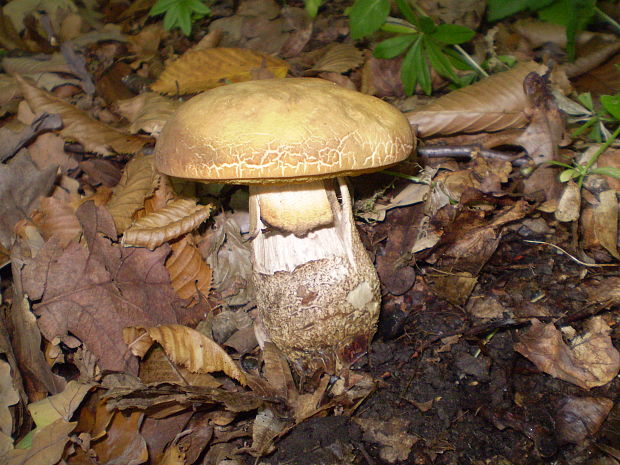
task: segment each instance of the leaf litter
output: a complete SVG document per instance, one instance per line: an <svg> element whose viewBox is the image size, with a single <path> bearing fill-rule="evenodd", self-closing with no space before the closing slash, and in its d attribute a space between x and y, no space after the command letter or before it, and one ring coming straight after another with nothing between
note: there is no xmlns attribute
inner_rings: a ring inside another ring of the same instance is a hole
<svg viewBox="0 0 620 465"><path fill-rule="evenodd" d="M380 60L371 55L375 40L352 42L342 2L326 2L313 20L302 7L255 0L218 3L215 17L200 19L203 33L186 38L154 21L144 26L149 7L137 1L122 10L117 2L106 2L106 26L91 4L66 1L36 9L28 2L10 2L0 22L0 43L7 49L0 89L7 148L0 170L0 256L3 266L0 335L11 334L0 346L4 384L0 389L0 456L8 463L165 463L169 464L318 463L534 463L542 457L554 457L560 463L584 463L588 454L615 456L619 354L617 347L619 284L610 269L592 267L617 264L617 179L597 173L562 185L549 161L589 163L586 137L567 137L574 125L559 111L573 95L563 72L595 95L616 93L617 69L601 64L618 52L613 34L583 32L577 39L577 61L554 67L546 58L565 46L565 31L547 23L520 20L510 25L510 36L466 13L484 7L483 2L447 7L424 1L422 8L435 19L476 28L489 36L472 46L476 59L511 55L521 64L458 90L447 89L445 78L432 72L433 96L405 97L400 74L401 59ZM263 340L253 305L246 194L240 186L216 187L169 180L154 171L150 147L175 108L194 93L231 82L285 76L314 76L385 98L404 110L424 144L443 154L413 158L385 173L352 179L363 241L374 257L384 293L379 333L358 369L337 377L299 378L277 347ZM614 167L616 149L611 147L591 166ZM41 114L61 120L63 125L35 126ZM556 246L593 268L580 267ZM466 145L465 158L449 155Z"/></svg>

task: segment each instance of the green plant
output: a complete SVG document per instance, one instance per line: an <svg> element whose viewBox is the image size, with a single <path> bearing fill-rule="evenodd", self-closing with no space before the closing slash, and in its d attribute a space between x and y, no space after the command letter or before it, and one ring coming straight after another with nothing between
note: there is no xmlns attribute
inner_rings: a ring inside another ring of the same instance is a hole
<svg viewBox="0 0 620 465"><path fill-rule="evenodd" d="M449 45L456 45L468 42L476 33L467 27L450 24L437 24L428 16L414 11L407 0L396 0L396 4L404 19L390 17L390 0L356 0L349 11L351 38L360 39L380 30L396 34L396 35L378 43L373 52L376 57L388 59L404 55L401 67L401 78L405 92L409 95L413 94L418 84L426 94L431 94L432 88L430 66L440 75L449 79L459 87L471 83L471 78L459 76L455 69L471 69L472 64L468 65L464 62L459 54L448 48Z"/></svg>
<svg viewBox="0 0 620 465"><path fill-rule="evenodd" d="M204 4L202 0L158 0L149 12L149 16L156 16L164 14L163 26L167 31L177 27L187 36L191 33L192 24L197 20L212 13L210 8Z"/></svg>
<svg viewBox="0 0 620 465"><path fill-rule="evenodd" d="M315 18L321 5L326 1L324 0L304 0L304 3L305 9L308 14L311 18Z"/></svg>
<svg viewBox="0 0 620 465"><path fill-rule="evenodd" d="M586 164L576 164L570 165L566 163L555 161L548 162L554 165L565 168L560 175L560 181L565 182L575 178L581 188L586 177L591 174L596 174L609 176L620 179L620 169L612 167L602 167L592 168L600 156L617 138L620 134L620 93L615 95L602 95L599 99L603 109L598 111L594 111L594 105L590 93L585 93L578 96L580 101L590 112L590 116L582 126L572 133L574 137L581 135L588 129L594 127L591 136L600 143L603 139L607 140L594 152ZM616 125L614 132L610 134L605 125L610 123Z"/></svg>
<svg viewBox="0 0 620 465"><path fill-rule="evenodd" d="M596 0L489 0L487 12L488 21L496 21L523 11L535 11L541 20L565 26L567 38L567 54L570 61L575 59L575 42L577 34L585 28L597 13L607 19L609 18L596 7Z"/></svg>

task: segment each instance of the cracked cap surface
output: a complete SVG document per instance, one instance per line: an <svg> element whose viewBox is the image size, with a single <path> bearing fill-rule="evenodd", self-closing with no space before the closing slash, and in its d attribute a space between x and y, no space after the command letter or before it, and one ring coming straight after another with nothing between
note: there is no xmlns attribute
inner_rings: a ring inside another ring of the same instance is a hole
<svg viewBox="0 0 620 465"><path fill-rule="evenodd" d="M347 89L325 80L312 78L287 78L259 80L232 84L216 88L199 95L184 103L166 124L156 144L155 153L157 170L171 176L209 181L238 183L300 181L340 176L350 176L375 171L404 160L415 146L415 139L408 121L398 109L380 99Z"/></svg>

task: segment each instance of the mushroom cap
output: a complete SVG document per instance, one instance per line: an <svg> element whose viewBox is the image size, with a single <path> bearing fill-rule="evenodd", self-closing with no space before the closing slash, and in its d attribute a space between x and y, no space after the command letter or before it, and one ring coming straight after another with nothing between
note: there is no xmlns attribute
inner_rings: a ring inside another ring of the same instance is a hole
<svg viewBox="0 0 620 465"><path fill-rule="evenodd" d="M325 80L313 78L289 78L260 80L231 84L210 90L193 98L182 105L165 125L158 139L155 150L157 170L171 176L217 182L241 183L298 181L360 174L378 170L403 160L408 156L415 145L415 139L408 121L399 110L380 99L347 89Z"/></svg>

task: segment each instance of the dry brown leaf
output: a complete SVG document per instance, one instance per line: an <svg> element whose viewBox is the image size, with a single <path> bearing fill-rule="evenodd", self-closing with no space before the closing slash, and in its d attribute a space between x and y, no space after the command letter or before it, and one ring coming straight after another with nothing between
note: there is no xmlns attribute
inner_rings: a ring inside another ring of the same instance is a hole
<svg viewBox="0 0 620 465"><path fill-rule="evenodd" d="M80 339L98 359L98 363L102 370L137 372L137 361L127 350L122 338L122 329L128 326L178 323L183 315L188 315L188 308L181 309L181 302L172 289L168 273L164 266L164 262L171 249L165 245L153 252L142 248L124 248L107 238L116 238L112 219L103 207L97 208L91 201L82 205L76 212L84 231L86 245L71 242L66 248L60 248L56 240L52 239L46 243L35 258L26 261L22 275L24 290L29 297L40 302L34 306L33 311L39 317L37 323L41 332L49 341L71 334Z"/></svg>
<svg viewBox="0 0 620 465"><path fill-rule="evenodd" d="M170 274L172 285L175 291L181 298L186 299L193 298L196 302L203 296L207 296L211 288L212 278L212 271L208 264L204 261L198 250L187 236L182 239L172 244L172 253L166 262L166 267Z"/></svg>
<svg viewBox="0 0 620 465"><path fill-rule="evenodd" d="M525 19L521 19L512 24L512 28L521 35L525 37L531 44L534 49L548 43L553 43L561 47L565 47L567 42L566 27L561 25L529 18ZM582 44L592 38L596 34L588 31L581 31L576 35L575 39L578 44Z"/></svg>
<svg viewBox="0 0 620 465"><path fill-rule="evenodd" d="M187 52L176 61L168 65L157 81L151 87L154 91L167 94L184 94L201 92L231 82L241 82L253 79L253 72L266 67L275 77L284 78L288 71L288 64L284 61L265 54L247 49L233 48L214 48Z"/></svg>
<svg viewBox="0 0 620 465"><path fill-rule="evenodd" d="M140 154L127 163L120 181L113 191L112 197L108 203L107 207L114 220L118 233L122 233L131 225L134 213L143 206L145 198L153 191L156 181L156 175L153 162L153 156Z"/></svg>
<svg viewBox="0 0 620 465"><path fill-rule="evenodd" d="M141 130L147 133L157 135L159 134L164 124L180 105L179 101L165 97L153 92L145 92L131 99L121 100L117 102L120 113L128 119L131 124L129 128L132 133L136 133Z"/></svg>
<svg viewBox="0 0 620 465"><path fill-rule="evenodd" d="M233 378L243 385L247 385L245 375L226 352L215 342L197 331L183 325L162 325L162 326L146 328L138 326L125 328L122 336L134 355L143 357L154 342L158 342L163 348L173 362L186 367L192 372L209 373L220 371Z"/></svg>
<svg viewBox="0 0 620 465"><path fill-rule="evenodd" d="M254 420L252 430L252 445L249 452L256 457L260 457L273 452L274 448L273 443L275 439L286 427L286 423L277 417L270 408L264 408L259 411Z"/></svg>
<svg viewBox="0 0 620 465"><path fill-rule="evenodd" d="M618 204L617 195L615 190L608 190L599 193L599 202L594 209L593 214L594 226L594 234L602 246L615 258L620 260L620 255L617 248L618 234Z"/></svg>
<svg viewBox="0 0 620 465"><path fill-rule="evenodd" d="M223 385L211 375L207 373L192 373L184 367L174 365L167 356L161 347L155 347L151 350L149 350L145 357L140 363L140 380L145 384L151 384L170 383L182 385L206 387L215 389Z"/></svg>
<svg viewBox="0 0 620 465"><path fill-rule="evenodd" d="M60 419L48 425L35 433L32 438L32 446L28 449L13 449L7 458L6 465L55 465L60 461L66 444L69 439L69 433L71 433L77 424L77 422L67 422L64 420Z"/></svg>
<svg viewBox="0 0 620 465"><path fill-rule="evenodd" d="M210 214L212 206L196 205L196 199L181 198L172 201L164 208L139 219L129 228L125 230L123 238L123 245L145 247L153 249L169 240L177 238L197 228Z"/></svg>
<svg viewBox="0 0 620 465"><path fill-rule="evenodd" d="M555 413L555 425L556 437L565 442L580 444L588 437L597 433L607 417L615 403L610 399L602 397L585 397L569 396L560 400L558 407Z"/></svg>
<svg viewBox="0 0 620 465"><path fill-rule="evenodd" d="M351 44L343 44L341 43L330 46L325 53L314 65L309 71L318 72L325 71L339 73L344 73L352 69L359 67L363 62L363 53Z"/></svg>
<svg viewBox="0 0 620 465"><path fill-rule="evenodd" d="M34 74L47 72L66 73L72 74L72 70L61 53L55 53L52 55L41 55L34 57L5 57L2 61L2 65L6 74Z"/></svg>
<svg viewBox="0 0 620 465"><path fill-rule="evenodd" d="M127 414L123 412L116 411L107 429L106 434L101 440L95 442L92 447L96 454L99 463L111 465L114 464L142 464L146 462L148 458L148 452L145 441L140 432L140 428L144 416L144 412L137 410Z"/></svg>
<svg viewBox="0 0 620 465"><path fill-rule="evenodd" d="M34 113L56 113L61 115L64 126L60 132L65 138L79 142L84 146L85 150L107 155L114 153L136 153L151 139L124 133L101 122L93 119L76 107L28 83L20 75L15 75L22 93Z"/></svg>
<svg viewBox="0 0 620 465"><path fill-rule="evenodd" d="M409 421L403 418L394 417L386 421L371 419L354 418L354 420L364 431L364 439L371 442L379 444L380 448L379 454L382 459L390 463L406 460L418 438L407 432Z"/></svg>
<svg viewBox="0 0 620 465"><path fill-rule="evenodd" d="M73 208L67 203L52 197L41 198L39 207L32 215L32 220L46 240L52 237L58 237L61 247L64 247L79 237L82 231L81 226L78 221Z"/></svg>
<svg viewBox="0 0 620 465"><path fill-rule="evenodd" d="M524 110L528 105L528 101L523 89L524 78L532 71L543 75L547 70L546 66L533 62L525 62L508 71L497 74L472 85L454 91L417 110L407 114L410 123L417 126L418 134L423 137L452 134L460 132L498 131L507 128L523 126L527 120Z"/></svg>
<svg viewBox="0 0 620 465"><path fill-rule="evenodd" d="M566 183L555 213L555 217L558 221L567 222L575 221L579 218L581 206L581 194L579 186L571 180Z"/></svg>
<svg viewBox="0 0 620 465"><path fill-rule="evenodd" d="M10 436L13 428L13 420L9 407L20 401L19 394L13 385L13 378L11 375L11 366L6 362L0 359L0 432ZM0 455L2 452L0 447L0 449Z"/></svg>
<svg viewBox="0 0 620 465"><path fill-rule="evenodd" d="M617 375L620 368L620 353L614 347L609 336L610 328L601 317L594 317L587 323L586 333L580 336L575 336L568 345L563 341L561 332L552 323L544 324L534 318L531 328L519 337L520 341L513 348L534 363L538 369L555 377L574 384L586 390L607 384Z"/></svg>

